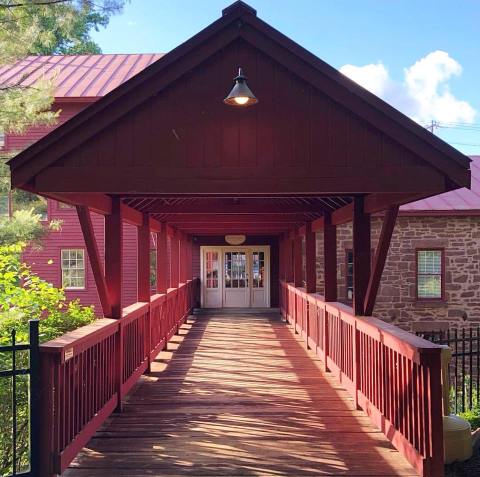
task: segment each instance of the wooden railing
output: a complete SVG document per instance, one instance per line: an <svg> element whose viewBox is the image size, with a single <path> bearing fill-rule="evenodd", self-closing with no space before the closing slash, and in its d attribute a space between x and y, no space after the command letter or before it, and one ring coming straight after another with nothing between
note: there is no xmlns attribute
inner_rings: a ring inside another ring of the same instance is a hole
<svg viewBox="0 0 480 477"><path fill-rule="evenodd" d="M40 475L45 476L62 473L107 417L116 409L120 409L122 400L142 374L149 369L150 363L183 323L199 299L198 279L193 279L175 289L169 289L166 294L152 296L150 302L138 302L124 309L122 318L118 320L104 318L40 346L41 398L41 427L42 431Z"/></svg>
<svg viewBox="0 0 480 477"><path fill-rule="evenodd" d="M304 289L295 287L290 283L280 282L280 306L282 315L304 339L309 347L321 358L326 368L335 375L353 398L356 405L367 413L372 421L407 459L422 476L437 477L443 475L443 433L442 410L441 359L442 347L429 342L373 317L355 317L352 308L340 303L325 302L322 296L317 294L307 294Z"/></svg>

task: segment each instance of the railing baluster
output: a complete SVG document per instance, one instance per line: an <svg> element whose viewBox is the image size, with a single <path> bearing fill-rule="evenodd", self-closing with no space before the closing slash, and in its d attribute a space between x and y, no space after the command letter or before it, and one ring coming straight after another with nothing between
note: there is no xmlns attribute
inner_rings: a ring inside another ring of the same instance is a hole
<svg viewBox="0 0 480 477"><path fill-rule="evenodd" d="M375 424L383 430L393 443L423 476L437 476L443 465L443 437L441 400L437 399L441 392L441 371L440 358L441 346L433 344L374 318L368 317L355 317L351 308L339 303L325 303L320 295L307 293L281 280L281 311L284 317L307 342L316 340L315 351L323 360L326 369L328 364L354 398L355 404L367 411Z"/></svg>

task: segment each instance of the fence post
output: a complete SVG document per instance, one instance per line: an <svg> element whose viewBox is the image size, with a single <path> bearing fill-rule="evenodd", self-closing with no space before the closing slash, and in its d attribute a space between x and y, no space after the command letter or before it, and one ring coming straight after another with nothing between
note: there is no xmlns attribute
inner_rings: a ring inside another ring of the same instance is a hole
<svg viewBox="0 0 480 477"><path fill-rule="evenodd" d="M329 349L329 337L328 318L328 314L326 305L324 305L323 308L323 325L322 332L323 336L324 352L324 369L327 373L329 371L327 361L328 361Z"/></svg>
<svg viewBox="0 0 480 477"><path fill-rule="evenodd" d="M54 433L55 421L54 405L55 377L56 360L59 360L59 355L45 353L40 354L40 384L39 388L40 404L41 411L39 416L40 424L41 437L39 441L40 450L38 471L38 475L42 477L51 477L54 472L53 470L55 447Z"/></svg>
<svg viewBox="0 0 480 477"><path fill-rule="evenodd" d="M358 401L358 397L360 382L360 353L359 332L357 326L357 320L355 318L352 332L353 334L352 338L353 340L353 370L354 392L354 404L356 409L359 409Z"/></svg>
<svg viewBox="0 0 480 477"><path fill-rule="evenodd" d="M444 346L441 351L442 367L442 383L443 411L443 415L448 416L450 413L450 387L449 366L452 356L452 351L448 346Z"/></svg>
<svg viewBox="0 0 480 477"><path fill-rule="evenodd" d="M424 430L427 442L426 448L428 451L425 457L423 475L426 477L440 477L444 475L444 452L443 429L442 402L438 397L442 395L442 391L441 374L442 370L441 353L441 347L428 353L422 353L420 362L424 370L425 381L424 384L424 397L427 425Z"/></svg>
<svg viewBox="0 0 480 477"><path fill-rule="evenodd" d="M40 465L39 459L40 428L40 417L41 413L40 402L40 364L39 341L39 320L29 320L29 327L30 363L30 467L32 477L38 477Z"/></svg>

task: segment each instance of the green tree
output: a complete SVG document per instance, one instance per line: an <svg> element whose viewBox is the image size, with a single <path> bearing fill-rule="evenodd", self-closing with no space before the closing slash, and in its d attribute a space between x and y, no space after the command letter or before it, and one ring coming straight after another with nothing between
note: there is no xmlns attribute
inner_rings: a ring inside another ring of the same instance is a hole
<svg viewBox="0 0 480 477"><path fill-rule="evenodd" d="M100 53L100 48L91 38L91 31L107 25L112 14L120 13L126 0L0 0L0 65L10 64L29 55L45 54L87 54ZM0 86L0 129L9 132L21 132L31 125L52 124L57 116L50 110L54 92L54 80L42 78L33 85L27 87L23 86L21 81L16 84L5 84Z"/></svg>
<svg viewBox="0 0 480 477"><path fill-rule="evenodd" d="M0 66L11 64L29 55L68 54L92 54L101 52L100 47L91 39L91 32L107 26L111 16L121 12L126 0L0 0ZM24 83L28 78L28 74L17 81L0 85L0 132L13 133L23 133L28 127L42 125L54 125L60 111L53 112L51 108L54 98L54 88L55 78L41 78L31 85L25 87ZM9 170L5 167L5 163L10 157L0 155L0 215L8 211L7 201L13 201L13 209L33 209L35 213L46 214L46 201L27 192L15 191L9 196L10 182Z"/></svg>
<svg viewBox="0 0 480 477"><path fill-rule="evenodd" d="M28 319L40 319L40 340L44 342L94 321L93 307L82 307L77 300L67 301L63 290L56 288L36 275L21 260L21 254L25 244L19 244L0 246L0 345L7 345L11 343L11 330L16 329L16 342L26 342L28 338ZM0 475L6 475L12 471L12 442L11 438L12 424L11 393L11 379L0 378ZM17 448L19 455L18 463L21 470L27 470L28 463L28 376L17 376L17 419L18 423ZM11 369L12 363L10 353L0 353L0 369ZM17 367L28 367L28 356L24 353L17 353Z"/></svg>

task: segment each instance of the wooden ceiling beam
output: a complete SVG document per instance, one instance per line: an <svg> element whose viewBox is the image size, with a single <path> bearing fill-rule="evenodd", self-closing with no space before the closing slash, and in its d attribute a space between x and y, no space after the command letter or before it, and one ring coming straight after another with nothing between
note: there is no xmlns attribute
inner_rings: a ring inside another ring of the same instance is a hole
<svg viewBox="0 0 480 477"><path fill-rule="evenodd" d="M237 223L248 224L252 223L269 224L287 223L292 225L305 223L305 216L297 214L244 214L240 215L230 214L180 214L182 215L174 216L168 215L167 220L169 223L178 225L187 224L207 224Z"/></svg>
<svg viewBox="0 0 480 477"><path fill-rule="evenodd" d="M255 214L274 214L283 215L308 213L311 214L322 214L324 209L322 206L310 204L295 204L273 203L266 203L260 199L260 200L250 203L242 200L237 204L232 202L231 204L222 203L221 197L217 203L210 201L206 201L202 200L195 204L163 205L152 205L145 211L151 214L184 214L188 215L197 214L204 215L227 214L244 214L248 215Z"/></svg>
<svg viewBox="0 0 480 477"><path fill-rule="evenodd" d="M239 196L253 194L281 194L296 195L317 194L318 196L331 194L344 195L391 192L434 195L446 191L444 176L425 166L411 166L355 170L348 174L340 167L325 172L324 176L291 177L291 176L240 177L233 179L227 175L211 178L205 177L200 180L192 173L191 177L170 177L153 167L116 167L113 175L111 167L94 167L95 181L92 181L92 168L85 166L79 167L49 167L43 170L36 176L35 189L37 193L72 192L84 192L122 194L126 192L163 193L177 194L188 193L208 193L212 195L234 194Z"/></svg>

